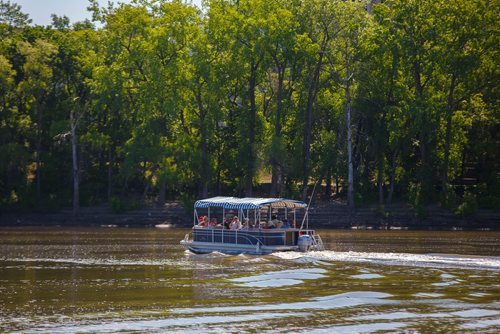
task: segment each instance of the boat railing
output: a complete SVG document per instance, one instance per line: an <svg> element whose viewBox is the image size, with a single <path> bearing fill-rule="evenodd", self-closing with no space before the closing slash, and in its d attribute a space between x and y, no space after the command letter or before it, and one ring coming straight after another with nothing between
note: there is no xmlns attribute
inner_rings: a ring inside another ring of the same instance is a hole
<svg viewBox="0 0 500 334"><path fill-rule="evenodd" d="M314 234L313 236L312 234L313 245L313 249L317 251L321 251L325 250L324 244L322 240L320 235L318 234Z"/></svg>
<svg viewBox="0 0 500 334"><path fill-rule="evenodd" d="M252 245L257 245L264 246L263 242L257 237L250 234L247 234L248 230L233 230L211 229L198 229L197 232L206 232L210 231L211 237L211 242L214 243L215 241L215 235L217 231L218 236L221 236L221 240L220 243L225 244L231 243L232 244L238 244L238 238L242 238L247 241ZM234 242L225 242L224 237L224 232L229 237L234 237ZM251 242L254 241L254 243ZM279 237L281 236L276 236Z"/></svg>
<svg viewBox="0 0 500 334"><path fill-rule="evenodd" d="M200 228L194 228L193 240L198 241L196 237L203 237L207 239L204 242L227 244L239 244L237 243L255 245L260 244L261 246L268 245L268 240L277 240L282 241L286 232L299 232L299 229L268 229L264 230L260 229L250 229L230 230L222 229ZM250 233L262 232L262 234L254 235ZM279 245L282 243L280 242L271 244ZM247 242L238 242L242 239ZM309 231L307 232L313 233L313 231Z"/></svg>

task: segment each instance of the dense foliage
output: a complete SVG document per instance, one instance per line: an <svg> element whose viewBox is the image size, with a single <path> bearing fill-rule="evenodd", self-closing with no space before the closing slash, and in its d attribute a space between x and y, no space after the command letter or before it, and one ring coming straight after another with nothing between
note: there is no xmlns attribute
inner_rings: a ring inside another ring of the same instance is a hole
<svg viewBox="0 0 500 334"><path fill-rule="evenodd" d="M399 198L419 208L434 201L465 215L479 205L498 208L500 198L498 80L498 0L403 0L381 1L299 0L208 0L202 10L181 1L137 0L128 5L101 7L95 0L88 3L95 20L71 24L67 17L54 16L51 27L33 26L20 7L4 0L0 1L0 205L4 208L37 208L54 209L70 205L89 205L106 202L123 210L124 200L164 202L167 198L188 200L217 194L307 197L315 183L322 184L320 195L347 199L350 206L369 201L386 205Z"/></svg>

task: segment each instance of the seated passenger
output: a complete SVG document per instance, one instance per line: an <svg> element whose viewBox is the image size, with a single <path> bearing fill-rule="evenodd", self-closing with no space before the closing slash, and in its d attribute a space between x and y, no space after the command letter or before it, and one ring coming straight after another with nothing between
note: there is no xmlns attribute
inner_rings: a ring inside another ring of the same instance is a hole
<svg viewBox="0 0 500 334"><path fill-rule="evenodd" d="M249 220L248 218L244 218L242 225L242 227L240 228L244 229L248 229L249 227Z"/></svg>
<svg viewBox="0 0 500 334"><path fill-rule="evenodd" d="M283 223L281 227L281 228L286 229L292 228L291 227L291 226L289 222L288 223L288 219L285 219L283 222Z"/></svg>
<svg viewBox="0 0 500 334"><path fill-rule="evenodd" d="M233 217L230 228L232 230L236 230L241 229L241 223L238 218L237 216L233 216Z"/></svg>
<svg viewBox="0 0 500 334"><path fill-rule="evenodd" d="M210 222L209 226L211 227L213 227L217 226L217 218L215 218Z"/></svg>
<svg viewBox="0 0 500 334"><path fill-rule="evenodd" d="M226 217L223 218L223 224L222 222L223 229L230 229L230 223L228 222Z"/></svg>
<svg viewBox="0 0 500 334"><path fill-rule="evenodd" d="M277 228L280 222L278 221L280 220L278 220L276 215L272 215L272 220L268 222L268 228L270 229Z"/></svg>
<svg viewBox="0 0 500 334"><path fill-rule="evenodd" d="M198 225L196 226L201 227L205 227L208 225L205 225L205 221L204 216L200 216L199 218Z"/></svg>

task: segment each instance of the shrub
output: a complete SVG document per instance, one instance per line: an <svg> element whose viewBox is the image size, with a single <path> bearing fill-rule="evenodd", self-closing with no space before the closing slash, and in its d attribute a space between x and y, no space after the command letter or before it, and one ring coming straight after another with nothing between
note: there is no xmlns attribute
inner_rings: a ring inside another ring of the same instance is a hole
<svg viewBox="0 0 500 334"><path fill-rule="evenodd" d="M440 196L440 200L441 206L450 210L456 210L457 206L458 200L456 193L453 186L449 184L445 184L443 188Z"/></svg>
<svg viewBox="0 0 500 334"><path fill-rule="evenodd" d="M478 208L478 204L475 195L469 192L466 192L463 197L463 201L458 207L455 213L463 217L469 216L475 214Z"/></svg>
<svg viewBox="0 0 500 334"><path fill-rule="evenodd" d="M500 197L492 196L484 196L479 199L479 205L481 208L495 210L499 211L500 209Z"/></svg>
<svg viewBox="0 0 500 334"><path fill-rule="evenodd" d="M121 198L117 196L113 196L110 200L110 205L113 212L118 214L119 213L124 213L126 210L126 206L125 202Z"/></svg>

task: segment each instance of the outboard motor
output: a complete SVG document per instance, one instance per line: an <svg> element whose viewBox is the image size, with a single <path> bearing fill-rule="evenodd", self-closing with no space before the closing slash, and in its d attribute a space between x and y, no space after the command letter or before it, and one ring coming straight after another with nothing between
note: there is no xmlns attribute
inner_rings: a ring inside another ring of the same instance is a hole
<svg viewBox="0 0 500 334"><path fill-rule="evenodd" d="M310 251L309 250L313 244L313 240L311 236L309 235L300 235L298 239L298 247L299 251L304 252Z"/></svg>

